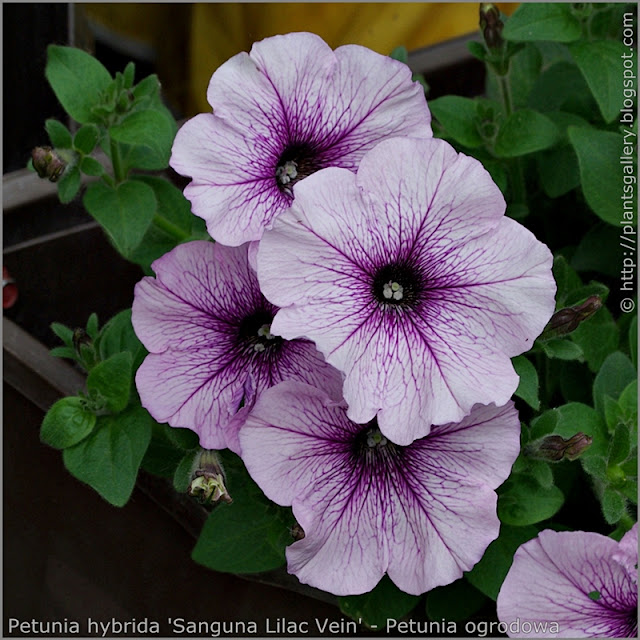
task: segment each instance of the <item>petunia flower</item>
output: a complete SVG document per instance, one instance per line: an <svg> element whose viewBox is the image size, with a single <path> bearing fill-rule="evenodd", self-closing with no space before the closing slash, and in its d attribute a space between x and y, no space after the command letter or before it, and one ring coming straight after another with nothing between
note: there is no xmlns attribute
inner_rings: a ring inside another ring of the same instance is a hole
<svg viewBox="0 0 640 640"><path fill-rule="evenodd" d="M375 421L363 426L348 419L344 404L332 401L324 391L288 380L262 393L240 433L243 459L249 472L268 498L281 505L290 505L305 536L287 548L288 571L304 583L338 595L362 594L371 590L385 574L403 591L414 595L454 581L478 562L489 544L499 535L495 489L506 479L519 451L520 420L511 402L500 408L478 406L460 423L434 427L429 436L402 448L383 437Z"/></svg>
<svg viewBox="0 0 640 640"><path fill-rule="evenodd" d="M402 446L429 433L430 425L461 421L476 403L504 405L516 389L519 381L509 358L529 350L553 313L555 286L551 271L552 255L526 228L504 216L505 203L500 191L477 160L458 153L443 140L396 139L382 142L364 157L356 174L335 167L321 170L297 185L295 202L262 237L257 255L257 270L262 291L279 309L271 331L288 339L304 336L314 341L327 360L346 375L343 395L349 406L348 415L356 423L366 423L376 416L383 435Z"/></svg>
<svg viewBox="0 0 640 640"><path fill-rule="evenodd" d="M543 531L534 539L522 545L516 552L513 563L498 595L497 610L500 621L506 624L510 637L637 637L637 615L638 587L637 583L638 543L637 523L619 542L598 533L578 531L572 532ZM551 629L551 622L556 623L556 629Z"/></svg>
<svg viewBox="0 0 640 640"><path fill-rule="evenodd" d="M197 115L182 126L175 139L170 164L179 173L193 178L183 192L192 205L192 212L206 220L209 233L216 241L234 246L260 238L264 229L270 227L274 218L291 203L298 181L321 168L335 166L355 170L364 153L380 141L393 136L431 137L430 116L422 88L412 80L409 67L358 45L341 46L334 51L319 37L310 33L291 33L264 39L254 44L250 53L239 53L217 69L211 78L207 95L214 113Z"/></svg>
<svg viewBox="0 0 640 640"><path fill-rule="evenodd" d="M248 264L247 246L231 248L205 241L197 241L180 245L151 264L157 277L145 277L135 287L132 320L136 334L150 353L137 372L136 383L142 404L157 421L193 430L199 434L201 446L207 449L229 448L238 453L237 431L256 398L266 388L290 377L322 386L339 395L341 381L338 373L325 362L312 343L305 340L285 341L269 332L276 309L260 293L255 273Z"/></svg>

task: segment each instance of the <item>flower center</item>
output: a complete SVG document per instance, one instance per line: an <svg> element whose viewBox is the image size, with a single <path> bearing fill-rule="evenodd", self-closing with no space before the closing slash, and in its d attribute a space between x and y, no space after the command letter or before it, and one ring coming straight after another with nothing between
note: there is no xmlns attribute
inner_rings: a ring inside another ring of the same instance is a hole
<svg viewBox="0 0 640 640"><path fill-rule="evenodd" d="M313 146L306 143L292 143L286 147L278 160L275 171L275 176L277 185L280 191L292 196L292 189L295 183L322 168L318 155Z"/></svg>
<svg viewBox="0 0 640 640"><path fill-rule="evenodd" d="M393 263L384 266L378 270L373 280L372 287L372 292L376 300L384 307L414 307L418 301L424 288L420 274L410 266L400 263Z"/></svg>
<svg viewBox="0 0 640 640"><path fill-rule="evenodd" d="M240 325L239 332L239 337L241 345L254 353L262 353L266 351L271 351L282 343L282 339L271 333L270 329L273 318L273 314L267 311L261 310L245 318Z"/></svg>
<svg viewBox="0 0 640 640"><path fill-rule="evenodd" d="M352 444L351 452L355 459L361 464L369 465L379 463L387 464L390 460L398 457L401 453L403 448L390 441L381 433L376 418L366 425L355 437Z"/></svg>

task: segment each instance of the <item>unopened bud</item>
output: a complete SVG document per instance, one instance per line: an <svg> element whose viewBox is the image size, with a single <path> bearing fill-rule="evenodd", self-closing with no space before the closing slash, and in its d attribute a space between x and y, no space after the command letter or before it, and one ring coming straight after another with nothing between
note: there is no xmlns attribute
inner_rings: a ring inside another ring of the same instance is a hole
<svg viewBox="0 0 640 640"><path fill-rule="evenodd" d="M591 446L593 438L579 431L569 439L565 439L558 435L549 435L526 447L524 453L530 457L551 462L558 462L564 459L572 461L579 457L583 452Z"/></svg>
<svg viewBox="0 0 640 640"><path fill-rule="evenodd" d="M67 163L55 150L47 146L34 148L32 152L32 160L33 166L40 178L47 178L52 182L56 182L62 175L67 167Z"/></svg>
<svg viewBox="0 0 640 640"><path fill-rule="evenodd" d="M212 505L222 502L231 503L232 499L227 490L225 484L225 474L220 460L216 451L203 449L201 452L194 471L192 479L188 489L188 493L202 503Z"/></svg>
<svg viewBox="0 0 640 640"><path fill-rule="evenodd" d="M541 338L546 339L553 337L566 335L572 332L584 321L596 313L602 306L602 302L599 296L593 295L586 299L582 304L571 307L564 308L556 312L552 317L542 333Z"/></svg>
<svg viewBox="0 0 640 640"><path fill-rule="evenodd" d="M483 34L486 44L489 49L496 49L501 48L504 42L501 35L504 25L500 18L500 13L497 7L491 3L481 3L479 11L479 24Z"/></svg>
<svg viewBox="0 0 640 640"><path fill-rule="evenodd" d="M300 525L297 521L291 528L290 531L291 537L296 541L304 539L305 535L304 529Z"/></svg>

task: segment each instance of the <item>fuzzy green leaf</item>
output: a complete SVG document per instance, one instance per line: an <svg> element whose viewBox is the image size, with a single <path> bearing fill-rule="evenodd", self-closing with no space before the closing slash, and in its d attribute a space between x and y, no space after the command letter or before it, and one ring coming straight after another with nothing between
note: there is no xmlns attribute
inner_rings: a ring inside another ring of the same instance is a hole
<svg viewBox="0 0 640 640"><path fill-rule="evenodd" d="M83 199L84 204L88 211L102 226L120 253L127 258L140 243L153 219L157 209L157 202L153 191L149 186L139 181L130 180L120 184L117 188L113 188L101 182L90 184Z"/></svg>
<svg viewBox="0 0 640 640"><path fill-rule="evenodd" d="M621 41L609 40L602 40L598 41L585 41L575 42L569 45L569 49L596 100L604 120L609 123L619 117L624 98L623 89L623 71L622 66L623 54L628 53L628 49Z"/></svg>
<svg viewBox="0 0 640 640"><path fill-rule="evenodd" d="M601 503L604 517L607 523L613 525L617 523L623 517L626 512L626 501L622 495L616 490L608 486L604 491L602 496Z"/></svg>
<svg viewBox="0 0 640 640"><path fill-rule="evenodd" d="M577 344L567 339L554 338L542 343L545 354L550 358L554 358L564 360L580 360L583 356L582 348Z"/></svg>
<svg viewBox="0 0 640 640"><path fill-rule="evenodd" d="M399 619L407 615L418 603L419 597L405 593L399 590L388 577L384 576L374 589L363 595L340 597L339 602L341 611L353 619L362 621L370 630L381 630L386 628L387 619Z"/></svg>
<svg viewBox="0 0 640 640"><path fill-rule="evenodd" d="M530 109L522 109L511 114L501 126L497 136L494 150L497 156L507 158L516 157L543 150L551 147L559 141L561 137L559 129L552 120L541 113Z"/></svg>
<svg viewBox="0 0 640 640"><path fill-rule="evenodd" d="M568 134L578 158L582 190L589 206L604 221L617 226L622 218L620 197L623 192L623 168L620 164L619 159L623 145L623 136L616 133L580 127L568 127Z"/></svg>
<svg viewBox="0 0 640 640"><path fill-rule="evenodd" d="M522 3L507 21L502 34L505 39L518 42L545 40L559 42L572 42L578 40L581 36L581 26L579 21L571 12L571 5L566 5L555 3Z"/></svg>
<svg viewBox="0 0 640 640"><path fill-rule="evenodd" d="M78 166L73 166L68 168L57 183L58 195L60 202L64 204L71 202L75 197L79 190L81 185L81 175Z"/></svg>
<svg viewBox="0 0 640 640"><path fill-rule="evenodd" d="M517 374L520 378L519 385L514 394L521 398L534 409L538 410L540 406L539 393L539 382L537 372L532 363L524 356L518 356L511 361Z"/></svg>
<svg viewBox="0 0 640 640"><path fill-rule="evenodd" d="M118 353L99 363L90 371L87 380L87 387L92 398L98 398L104 401L106 409L112 413L118 413L128 405L132 378L132 354L128 352Z"/></svg>
<svg viewBox="0 0 640 640"><path fill-rule="evenodd" d="M550 518L557 513L564 503L564 495L556 486L545 488L532 476L523 474L514 474L503 484L499 491L498 506L498 515L502 523L515 526L522 526L531 525Z"/></svg>
<svg viewBox="0 0 640 640"><path fill-rule="evenodd" d="M64 464L70 473L93 488L106 500L116 506L123 506L128 500L133 490L141 462L150 441L152 420L147 411L138 405L134 405L116 416L100 416L93 432L79 444L64 450L63 455Z"/></svg>
<svg viewBox="0 0 640 640"><path fill-rule="evenodd" d="M52 146L59 149L70 149L72 146L72 137L68 128L62 123L54 119L48 119L45 123L45 128L49 136Z"/></svg>
<svg viewBox="0 0 640 640"><path fill-rule="evenodd" d="M100 134L98 127L92 124L85 124L74 134L73 144L74 148L84 154L89 154L93 151L99 140Z"/></svg>
<svg viewBox="0 0 640 640"><path fill-rule="evenodd" d="M449 95L438 98L429 102L430 110L440 123L444 129L445 134L457 142L469 148L480 147L483 143L483 138L479 133L476 125L477 109L476 101L465 97Z"/></svg>
<svg viewBox="0 0 640 640"><path fill-rule="evenodd" d="M45 75L58 99L68 114L79 123L85 123L95 121L91 112L92 108L101 102L101 93L111 84L111 76L105 67L96 59L89 54L77 48L54 45L50 45L47 50L47 62L45 70Z"/></svg>
<svg viewBox="0 0 640 640"><path fill-rule="evenodd" d="M594 407L604 416L604 396L609 395L612 399L617 400L622 392L629 383L636 379L637 375L635 369L627 356L620 352L615 352L606 357L604 362L594 381L593 389Z"/></svg>
<svg viewBox="0 0 640 640"><path fill-rule="evenodd" d="M61 449L75 445L89 435L96 425L96 415L86 408L86 404L83 399L74 396L60 399L47 412L43 421L40 433L40 437L43 442L54 448Z"/></svg>

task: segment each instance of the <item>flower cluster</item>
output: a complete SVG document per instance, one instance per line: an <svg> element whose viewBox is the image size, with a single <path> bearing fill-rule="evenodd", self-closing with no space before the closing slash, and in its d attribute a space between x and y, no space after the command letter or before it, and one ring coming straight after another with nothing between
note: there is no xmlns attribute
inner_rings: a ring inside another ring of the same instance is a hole
<svg viewBox="0 0 640 640"><path fill-rule="evenodd" d="M355 45L332 50L316 35L299 33L265 39L221 66L212 77L207 95L214 113L198 115L181 127L173 147L171 166L193 179L184 193L216 242L184 243L154 263L155 278L147 277L136 287L132 324L149 353L135 378L142 403L157 420L196 431L204 448L229 448L241 455L250 474L270 499L292 510L305 535L288 547L288 569L304 582L340 595L369 592L386 573L405 592L417 594L454 581L477 563L499 530L495 489L507 478L519 451L520 422L510 399L519 383L510 358L529 350L554 311L555 284L551 274L552 253L521 225L506 217L502 194L480 162L433 138L425 95L405 65Z"/></svg>

